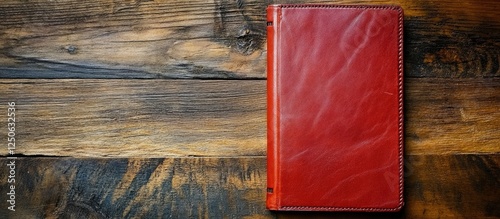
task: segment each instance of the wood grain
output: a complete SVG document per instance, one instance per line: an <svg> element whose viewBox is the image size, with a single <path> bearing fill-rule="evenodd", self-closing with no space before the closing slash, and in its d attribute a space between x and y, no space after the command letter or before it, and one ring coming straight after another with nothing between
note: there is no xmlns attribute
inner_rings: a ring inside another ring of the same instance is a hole
<svg viewBox="0 0 500 219"><path fill-rule="evenodd" d="M0 180L0 194L4 194L0 207L0 218L368 218L500 218L500 89L500 1L369 0L292 0L261 1L251 0L176 1L172 0L98 0L94 1L2 0L0 4L0 126L6 127L7 102L16 101L16 212L7 211L6 194L9 190L7 180ZM405 11L404 38L405 80L405 206L402 212L394 214L314 213L271 213L265 209L266 156L265 79L266 54L265 7L273 3L323 3L343 4L399 4ZM5 147L0 153L0 179L6 179L8 171ZM0 143L7 142L6 129L0 128ZM172 79L224 79L220 80L176 80Z"/></svg>
<svg viewBox="0 0 500 219"><path fill-rule="evenodd" d="M149 157L182 156L244 156L265 155L266 136L265 107L265 81L225 81L203 80L37 80L5 80L0 83L0 102L15 101L17 110L16 142L19 146L16 152L28 155L39 155L87 157ZM1 130L0 138L6 141L7 133ZM2 127L7 127L6 120L1 120ZM1 109L6 111L7 103Z"/></svg>
<svg viewBox="0 0 500 219"><path fill-rule="evenodd" d="M205 1L170 0L150 1L132 0L62 1L39 0L27 2L20 0L7 0L0 3L0 78L220 78L265 78L266 39L265 24L265 7L270 3L319 3L323 1L250 1L246 0L230 1L223 0ZM437 1L427 0L395 1L387 0L368 1L343 0L327 3L348 4L400 4L405 11L405 74L410 77L443 77L452 78L475 77L500 77L500 2L495 0L476 1L472 0L459 1L447 0Z"/></svg>
<svg viewBox="0 0 500 219"><path fill-rule="evenodd" d="M416 80L408 80L405 86L405 124L406 152L412 154L445 153L477 153L500 152L500 79L462 79L452 80L423 78Z"/></svg>
<svg viewBox="0 0 500 219"><path fill-rule="evenodd" d="M7 102L15 101L17 106L17 152L27 155L90 157L141 157L190 156L261 156L266 154L266 94L265 81L250 80L55 80L12 79L0 81L0 104L0 111L6 112ZM406 81L405 119L406 135L406 154L490 153L500 152L500 79L496 78L481 79L410 79ZM6 130L0 130L0 141L6 141ZM6 127L6 120L0 120L0 127ZM0 153L6 155L6 150Z"/></svg>
<svg viewBox="0 0 500 219"><path fill-rule="evenodd" d="M61 158L18 158L17 162L16 189L16 212L9 212L5 201L0 202L0 214L15 218L178 218L243 218L247 216L269 216L264 204L265 196L265 158L180 158L158 159L83 159ZM2 167L0 178L7 178L5 168L7 160L3 157L0 161ZM0 183L0 191L6 196L8 186L4 179Z"/></svg>
<svg viewBox="0 0 500 219"><path fill-rule="evenodd" d="M317 213L271 213L265 209L265 189L266 157L238 158L176 158L154 159L87 159L65 158L41 158L26 157L16 159L16 204L16 212L6 211L6 202L0 202L0 214L15 218L204 218L305 218L364 218L368 217L389 218L493 218L500 217L500 212L497 206L500 201L500 194L498 188L500 184L500 154L486 154L482 155L415 155L406 157L405 193L406 205L401 213L391 214ZM7 182L3 179L0 183L0 194L7 194ZM5 178L8 171L0 170L0 178ZM5 167L7 159L1 158L0 166Z"/></svg>
<svg viewBox="0 0 500 219"><path fill-rule="evenodd" d="M0 65L1 77L58 78L235 78L262 78L264 74L266 53L262 50L265 36L265 26L264 22L265 6L264 2L194 1L118 1L104 0L88 2L73 0L61 2L40 0L28 3L21 1L1 1L0 6L0 24Z"/></svg>

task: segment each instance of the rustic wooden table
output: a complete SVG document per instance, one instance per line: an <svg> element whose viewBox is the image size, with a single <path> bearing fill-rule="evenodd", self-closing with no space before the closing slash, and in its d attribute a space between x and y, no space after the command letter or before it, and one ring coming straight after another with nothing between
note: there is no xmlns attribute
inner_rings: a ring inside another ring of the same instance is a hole
<svg viewBox="0 0 500 219"><path fill-rule="evenodd" d="M364 217L425 218L450 217L479 218L500 218L500 2L496 0L333 1L328 3L400 4L405 10L405 138L405 193L406 205L401 213L386 214L332 213L273 213L265 210L266 152L266 76L265 71L266 55L265 8L267 4L291 1L246 1L100 0L96 1L2 0L0 7L0 156L0 218L291 218L330 217L355 218ZM8 183L12 176L8 147L8 102L15 102L15 183ZM11 186L15 186L15 212L8 210Z"/></svg>

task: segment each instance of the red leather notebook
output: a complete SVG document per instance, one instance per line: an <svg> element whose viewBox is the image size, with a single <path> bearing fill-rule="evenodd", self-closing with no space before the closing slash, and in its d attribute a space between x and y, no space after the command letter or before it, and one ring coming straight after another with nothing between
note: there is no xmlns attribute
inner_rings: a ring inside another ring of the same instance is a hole
<svg viewBox="0 0 500 219"><path fill-rule="evenodd" d="M399 211L403 205L403 47L403 10L397 6L350 6L328 5L272 5L267 8L268 54L268 172L267 207L272 210L320 211Z"/></svg>

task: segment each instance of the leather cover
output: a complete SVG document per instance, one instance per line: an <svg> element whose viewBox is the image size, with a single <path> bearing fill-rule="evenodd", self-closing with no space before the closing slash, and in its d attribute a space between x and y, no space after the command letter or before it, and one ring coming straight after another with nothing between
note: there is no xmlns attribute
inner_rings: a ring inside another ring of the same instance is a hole
<svg viewBox="0 0 500 219"><path fill-rule="evenodd" d="M403 24L403 12L399 6L350 6L328 5L272 5L267 8L268 54L268 172L267 207L272 210L322 211L399 211L403 205L403 68L402 64Z"/></svg>

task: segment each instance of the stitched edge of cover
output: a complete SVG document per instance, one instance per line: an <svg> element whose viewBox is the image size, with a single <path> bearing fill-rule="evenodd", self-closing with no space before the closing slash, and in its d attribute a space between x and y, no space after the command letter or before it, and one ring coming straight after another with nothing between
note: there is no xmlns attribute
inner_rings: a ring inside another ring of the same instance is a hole
<svg viewBox="0 0 500 219"><path fill-rule="evenodd" d="M401 12L402 11L400 7L391 5L378 5L380 6L374 5L349 5L319 4L281 4L283 5L278 5L278 7L283 8L338 8L359 9L370 9L391 10L395 10Z"/></svg>
<svg viewBox="0 0 500 219"><path fill-rule="evenodd" d="M398 69L399 73L399 79L398 77L399 83L399 149L400 157L399 155L400 163L400 197L399 204L397 208L400 209L404 206L403 197L403 176L404 172L403 168L403 156L404 132L403 128L404 124L403 113L403 59L403 15L402 8L397 9L398 13L398 21L399 25L398 30L398 41L399 39L398 48L398 53L399 59L398 57L399 67Z"/></svg>
<svg viewBox="0 0 500 219"><path fill-rule="evenodd" d="M403 17L402 8L397 6L383 5L379 6L361 5L336 5L314 4L298 4L294 5L279 5L280 8L339 8L362 9L392 10L398 11L398 80L399 102L399 125L398 129L399 139L399 190L399 203L397 207L393 208L368 208L346 207L330 207L308 206L286 206L278 207L278 209L283 210L326 210L349 211L365 211L390 212L400 210L403 206L404 202L403 201L403 59Z"/></svg>

